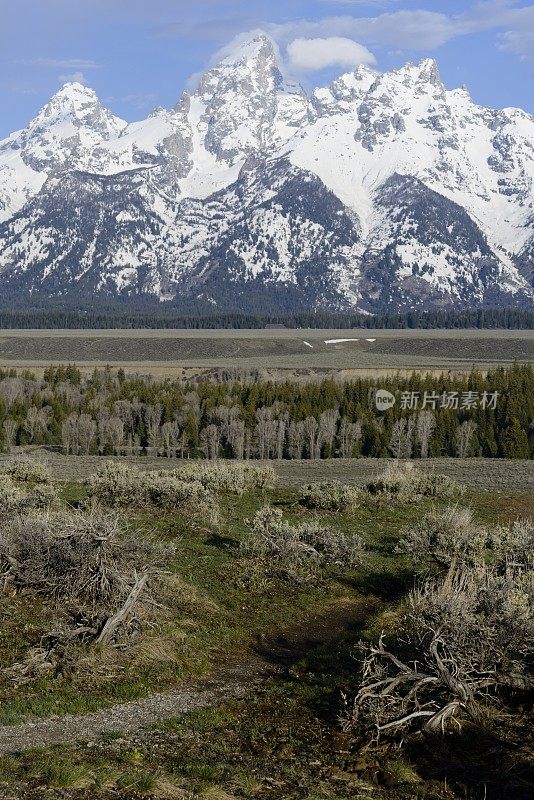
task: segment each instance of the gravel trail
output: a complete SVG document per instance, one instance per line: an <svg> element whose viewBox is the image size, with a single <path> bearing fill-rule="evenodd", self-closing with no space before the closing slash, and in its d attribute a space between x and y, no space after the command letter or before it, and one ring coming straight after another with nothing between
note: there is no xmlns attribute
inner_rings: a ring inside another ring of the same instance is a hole
<svg viewBox="0 0 534 800"><path fill-rule="evenodd" d="M83 715L52 716L43 720L27 722L11 726L0 726L0 755L37 748L45 748L53 745L78 741L88 741L102 734L111 732L132 733L142 728L176 718L191 711L216 705L231 699L243 697L254 685L255 675L236 670L235 674L229 673L219 681L188 689L180 689L150 695L144 698Z"/></svg>

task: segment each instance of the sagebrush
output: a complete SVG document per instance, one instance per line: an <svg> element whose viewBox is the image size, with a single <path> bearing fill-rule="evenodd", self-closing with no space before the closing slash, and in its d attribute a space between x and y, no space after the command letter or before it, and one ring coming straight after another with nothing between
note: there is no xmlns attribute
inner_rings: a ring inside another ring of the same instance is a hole
<svg viewBox="0 0 534 800"><path fill-rule="evenodd" d="M215 494L204 486L199 480L185 479L172 472L161 471L143 472L124 464L108 462L101 470L87 480L88 498L108 507L125 507L140 508L153 506L162 509L179 511L207 521L214 522L218 519L218 506Z"/></svg>
<svg viewBox="0 0 534 800"><path fill-rule="evenodd" d="M76 603L80 606L110 610L122 601L133 585L135 573L162 564L162 557L169 549L148 541L147 537L128 530L118 513L93 508L88 511L61 510L54 512L18 515L3 521L0 527L0 562L4 583L39 594L46 598Z"/></svg>
<svg viewBox="0 0 534 800"><path fill-rule="evenodd" d="M337 480L329 480L331 481L318 482L309 484L302 489L300 499L300 503L305 507L310 509L339 512L343 512L355 508L358 504L359 499L361 495L360 491L354 487L346 485Z"/></svg>
<svg viewBox="0 0 534 800"><path fill-rule="evenodd" d="M415 468L412 462L394 462L385 469L383 473L377 476L365 486L369 494L391 501L408 502L416 501L424 497L430 497L438 499L446 499L460 496L464 493L465 488L446 475L430 472L425 473Z"/></svg>
<svg viewBox="0 0 534 800"><path fill-rule="evenodd" d="M281 577L299 583L311 582L317 579L321 569L326 567L353 568L361 566L365 546L359 536L347 534L316 521L293 525L283 518L282 510L269 506L265 506L257 512L250 524L250 532L241 543L241 553L245 558L252 559L264 574L271 577Z"/></svg>
<svg viewBox="0 0 534 800"><path fill-rule="evenodd" d="M32 509L43 509L52 505L57 499L57 493L55 489L52 485L45 483L39 483L31 484L24 481L20 482L15 480L8 473L0 474L0 513L8 514L22 512Z"/></svg>

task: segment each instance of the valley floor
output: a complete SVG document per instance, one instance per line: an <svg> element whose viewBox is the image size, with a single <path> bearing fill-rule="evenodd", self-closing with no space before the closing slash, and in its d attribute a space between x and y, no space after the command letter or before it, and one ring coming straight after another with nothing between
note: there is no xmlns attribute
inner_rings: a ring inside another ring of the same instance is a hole
<svg viewBox="0 0 534 800"><path fill-rule="evenodd" d="M534 331L490 330L325 330L311 329L247 330L144 330L0 331L0 367L28 369L39 375L48 366L75 362L84 373L106 365L131 372L176 377L190 377L214 369L254 371L261 370L275 377L285 378L295 374L311 380L326 373L337 374L342 378L380 376L397 373L409 374L413 371L438 373L445 371L469 373L474 366L482 371L516 362L534 363Z"/></svg>
<svg viewBox="0 0 534 800"><path fill-rule="evenodd" d="M425 460L415 460L414 464L419 468L445 474L473 489L483 492L508 492L521 493L534 492L534 460L518 460L475 458L462 459L452 458L430 458ZM354 485L361 486L392 463L392 459L353 458L349 459L334 458L310 460L277 460L269 462L276 471L281 485L296 486L315 481L336 479ZM71 456L43 447L17 447L15 453L25 454L49 467L58 480L67 481L84 480L96 471L107 461L117 461L131 464L142 470L171 470L183 463L195 463L188 460L170 459L159 457L131 457ZM0 465L9 462L12 456L0 453ZM251 464L266 463L251 460Z"/></svg>

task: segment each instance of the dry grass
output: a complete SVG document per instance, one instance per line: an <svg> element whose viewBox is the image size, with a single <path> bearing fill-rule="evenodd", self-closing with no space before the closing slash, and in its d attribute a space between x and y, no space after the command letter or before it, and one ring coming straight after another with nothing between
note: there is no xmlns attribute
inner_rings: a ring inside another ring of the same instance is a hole
<svg viewBox="0 0 534 800"><path fill-rule="evenodd" d="M488 493L488 505L497 497L498 493L509 492L514 494L534 492L534 463L530 460L516 460L473 458L466 459L442 458L433 458L415 462L422 472L433 472L446 475L471 489ZM267 465L275 470L278 483L289 486L301 486L308 483L338 480L346 484L362 487L393 462L389 459L377 459L363 458L345 459L337 458L320 460L283 460L271 462ZM31 454L33 460L45 465L58 481L78 481L85 480L102 468L103 462L101 456L68 456L42 448L24 448L17 452ZM143 471L172 471L178 467L186 467L192 463L148 456L136 457L106 458L112 463L122 463ZM0 454L0 468L12 462L12 457ZM236 461L217 461L221 469Z"/></svg>

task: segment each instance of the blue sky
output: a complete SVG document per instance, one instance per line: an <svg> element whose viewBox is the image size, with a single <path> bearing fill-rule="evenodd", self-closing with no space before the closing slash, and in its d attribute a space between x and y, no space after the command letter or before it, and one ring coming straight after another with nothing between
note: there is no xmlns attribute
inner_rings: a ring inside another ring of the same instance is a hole
<svg viewBox="0 0 534 800"><path fill-rule="evenodd" d="M438 60L445 83L451 87L467 83L476 102L494 107L518 105L534 114L534 2L525 0L278 0L61 0L0 0L0 138L23 126L65 81L75 79L89 84L115 113L129 120L145 117L155 105L173 106L193 76L207 67L216 52L242 32L263 27L279 44L287 62L286 69L308 87L322 84L351 67L360 57L383 71L430 55Z"/></svg>

